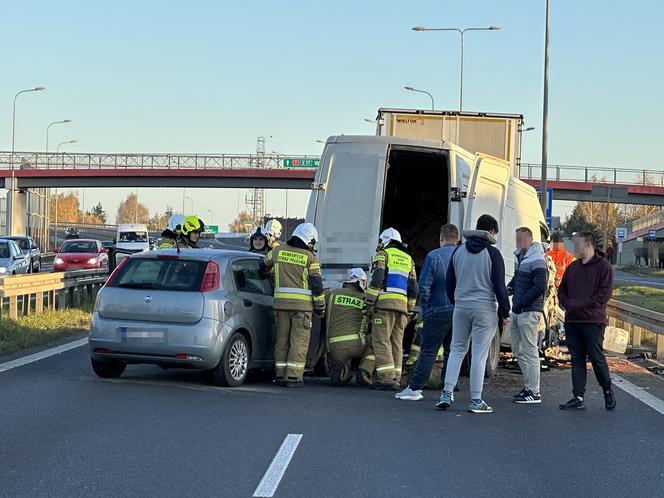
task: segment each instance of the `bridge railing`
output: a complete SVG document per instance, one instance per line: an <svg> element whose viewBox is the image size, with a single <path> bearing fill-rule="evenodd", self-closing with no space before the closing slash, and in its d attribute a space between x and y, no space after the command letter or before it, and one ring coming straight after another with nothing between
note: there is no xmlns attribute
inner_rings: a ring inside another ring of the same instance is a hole
<svg viewBox="0 0 664 498"><path fill-rule="evenodd" d="M664 223L664 209L663 211L659 211L633 221L627 224L627 229L628 233L632 233L639 230L647 228L659 224Z"/></svg>
<svg viewBox="0 0 664 498"><path fill-rule="evenodd" d="M583 182L625 185L643 185L664 186L664 171L642 170L623 168L608 168L564 165L557 165L553 164L547 166L547 180L552 181L560 181ZM520 179L538 180L541 178L541 165L533 163L521 163L520 168Z"/></svg>
<svg viewBox="0 0 664 498"><path fill-rule="evenodd" d="M284 159L288 158L307 159L318 159L320 156L270 154L253 154L243 155L223 154L219 155L211 154L114 154L69 153L15 152L6 152L0 152L0 168L11 169L11 164L16 169L145 169L163 168L168 169L236 169L263 168L280 169L284 167Z"/></svg>

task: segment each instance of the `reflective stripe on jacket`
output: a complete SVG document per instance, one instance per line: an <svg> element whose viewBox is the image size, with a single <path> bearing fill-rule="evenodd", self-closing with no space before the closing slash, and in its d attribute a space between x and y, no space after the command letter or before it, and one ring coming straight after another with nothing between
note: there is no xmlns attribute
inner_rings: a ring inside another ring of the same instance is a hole
<svg viewBox="0 0 664 498"><path fill-rule="evenodd" d="M363 313L364 303L364 292L360 291L354 284L345 284L342 288L326 291L328 295L326 311L328 350L333 351L348 349L365 345L368 322L367 316Z"/></svg>
<svg viewBox="0 0 664 498"><path fill-rule="evenodd" d="M373 262L371 280L366 293L368 303L379 309L399 311L404 313L411 312L415 307L418 291L416 274L413 260L407 253L397 247L389 246L376 252Z"/></svg>
<svg viewBox="0 0 664 498"><path fill-rule="evenodd" d="M322 278L320 272L320 265L314 253L308 250L286 244L269 251L264 262L264 272L274 275L275 288L274 295L274 309L294 311L310 311L314 309L323 310L325 306L325 301Z"/></svg>

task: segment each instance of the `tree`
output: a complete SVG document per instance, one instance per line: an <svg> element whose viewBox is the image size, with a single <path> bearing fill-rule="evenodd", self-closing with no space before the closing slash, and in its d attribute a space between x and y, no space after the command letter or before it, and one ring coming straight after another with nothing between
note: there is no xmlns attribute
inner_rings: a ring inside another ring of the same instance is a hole
<svg viewBox="0 0 664 498"><path fill-rule="evenodd" d="M229 226L229 231L236 233L250 233L253 228L254 224L253 217L250 212L246 211L241 211L235 219Z"/></svg>
<svg viewBox="0 0 664 498"><path fill-rule="evenodd" d="M149 220L148 225L149 230L161 230L165 229L168 223L169 218L173 215L173 207L167 207L164 213L160 215L157 213Z"/></svg>
<svg viewBox="0 0 664 498"><path fill-rule="evenodd" d="M598 241L598 246L602 247L602 241L605 223L606 223L606 203L582 201L584 202L578 202L571 214L565 219L564 228L565 235L570 236L574 233L583 230L592 230ZM613 240L616 228L620 222L620 218L617 204L609 204L608 223L608 228L607 232L609 240Z"/></svg>
<svg viewBox="0 0 664 498"><path fill-rule="evenodd" d="M105 224L107 220L107 216L100 202L97 205L93 207L89 214L97 218L101 221L101 224Z"/></svg>
<svg viewBox="0 0 664 498"><path fill-rule="evenodd" d="M116 221L117 224L126 223L143 223L147 224L150 220L150 213L146 206L138 201L137 193L130 193L125 200L121 202L117 210Z"/></svg>
<svg viewBox="0 0 664 498"><path fill-rule="evenodd" d="M61 193L51 199L50 206L50 216L52 220L57 223L69 222L74 223L79 222L82 214L79 207L78 196L76 192L70 192L69 194Z"/></svg>

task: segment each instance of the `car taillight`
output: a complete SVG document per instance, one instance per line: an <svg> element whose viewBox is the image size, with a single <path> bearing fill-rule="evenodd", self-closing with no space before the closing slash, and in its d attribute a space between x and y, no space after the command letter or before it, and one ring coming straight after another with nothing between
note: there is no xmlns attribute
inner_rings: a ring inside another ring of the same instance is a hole
<svg viewBox="0 0 664 498"><path fill-rule="evenodd" d="M106 288L106 286L110 286L116 277L119 271L128 260L130 258L126 257L121 260L121 261L119 265L115 268L109 277L104 285Z"/></svg>
<svg viewBox="0 0 664 498"><path fill-rule="evenodd" d="M213 261L209 261L206 267L202 282L200 292L206 292L211 291L219 289L220 283L220 269L218 264Z"/></svg>

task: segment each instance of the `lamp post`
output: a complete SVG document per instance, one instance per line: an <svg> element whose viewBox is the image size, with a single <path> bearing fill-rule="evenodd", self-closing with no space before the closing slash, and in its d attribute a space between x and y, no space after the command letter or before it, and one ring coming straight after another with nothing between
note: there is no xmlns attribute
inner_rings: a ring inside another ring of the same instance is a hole
<svg viewBox="0 0 664 498"><path fill-rule="evenodd" d="M65 141L58 144L56 148L56 153L59 153L61 147L65 145L70 144L77 143L77 140L68 140L70 141Z"/></svg>
<svg viewBox="0 0 664 498"><path fill-rule="evenodd" d="M64 124L72 122L70 119L63 119L65 120L55 121L48 124L46 131L46 142L45 147L47 166L48 168L49 160L48 156L49 148L49 134L51 126L58 124ZM51 197L49 188L48 201L46 207L46 223L45 230L47 238L47 244L50 243L50 197ZM57 238L57 231L56 236ZM57 200L56 203L57 206Z"/></svg>
<svg viewBox="0 0 664 498"><path fill-rule="evenodd" d="M22 90L16 93L13 100L12 117L12 137L10 161L11 167L10 203L7 209L7 227L9 236L13 233L13 217L9 209L10 207L12 212L14 208L15 180L15 167L14 163L15 145L15 134L16 112L16 103L18 96L24 93L39 91L42 91L46 88L42 86L38 86L33 88Z"/></svg>
<svg viewBox="0 0 664 498"><path fill-rule="evenodd" d="M430 28L422 26L416 26L411 29L415 31L455 31L460 34L461 42L460 72L460 87L459 110L463 111L463 81L464 59L464 36L467 31L496 31L502 29L502 27L498 25L493 25L486 27L451 28Z"/></svg>
<svg viewBox="0 0 664 498"><path fill-rule="evenodd" d="M546 212L546 207L548 206L547 177L548 145L548 76L549 54L550 9L550 0L546 0L546 13L544 67L543 105L542 142L541 153L542 151L541 170L541 195L540 199L543 212Z"/></svg>
<svg viewBox="0 0 664 498"><path fill-rule="evenodd" d="M409 86L404 86L404 89L409 91L427 94L430 97L431 101L431 110L434 110L435 108L434 98L431 93L428 92L428 91L417 89L413 87Z"/></svg>
<svg viewBox="0 0 664 498"><path fill-rule="evenodd" d="M58 190L56 187L55 191L56 195L55 212L55 242L54 240L56 249L58 245ZM78 141L76 140L71 140L59 143L56 148L56 154L59 153L60 147L64 145L75 143Z"/></svg>

